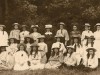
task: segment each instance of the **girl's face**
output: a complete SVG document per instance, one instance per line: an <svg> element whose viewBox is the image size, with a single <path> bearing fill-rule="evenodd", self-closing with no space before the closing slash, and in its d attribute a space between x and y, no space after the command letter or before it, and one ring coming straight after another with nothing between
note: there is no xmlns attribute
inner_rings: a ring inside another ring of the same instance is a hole
<svg viewBox="0 0 100 75"><path fill-rule="evenodd" d="M44 42L44 38L40 38L40 42Z"/></svg>
<svg viewBox="0 0 100 75"><path fill-rule="evenodd" d="M60 42L60 38L58 37L56 38L57 42Z"/></svg>
<svg viewBox="0 0 100 75"><path fill-rule="evenodd" d="M22 30L25 31L26 31L26 27L23 27Z"/></svg>
<svg viewBox="0 0 100 75"><path fill-rule="evenodd" d="M90 28L91 27L85 26L85 30L89 30Z"/></svg>
<svg viewBox="0 0 100 75"><path fill-rule="evenodd" d="M15 24L14 29L18 29L18 25L16 25Z"/></svg>
<svg viewBox="0 0 100 75"><path fill-rule="evenodd" d="M57 48L54 49L55 54L58 53L59 49Z"/></svg>
<svg viewBox="0 0 100 75"><path fill-rule="evenodd" d="M23 45L20 46L20 51L24 51L24 49L25 49Z"/></svg>
<svg viewBox="0 0 100 75"><path fill-rule="evenodd" d="M33 31L36 32L37 32L37 28L33 28Z"/></svg>
<svg viewBox="0 0 100 75"><path fill-rule="evenodd" d="M14 43L14 39L10 39L10 43Z"/></svg>
<svg viewBox="0 0 100 75"><path fill-rule="evenodd" d="M3 31L3 27L1 25L0 27L0 31Z"/></svg>
<svg viewBox="0 0 100 75"><path fill-rule="evenodd" d="M32 47L33 51L36 51L37 49L37 47Z"/></svg>
<svg viewBox="0 0 100 75"><path fill-rule="evenodd" d="M30 38L25 39L28 41L26 42L30 42Z"/></svg>
<svg viewBox="0 0 100 75"><path fill-rule="evenodd" d="M89 50L89 54L92 55L93 55L94 51L93 53L93 50Z"/></svg>
<svg viewBox="0 0 100 75"><path fill-rule="evenodd" d="M51 32L49 31L52 29L48 28L46 30L47 32Z"/></svg>
<svg viewBox="0 0 100 75"><path fill-rule="evenodd" d="M63 29L65 27L62 25L60 25L60 29Z"/></svg>
<svg viewBox="0 0 100 75"><path fill-rule="evenodd" d="M6 47L1 47L1 52L6 51Z"/></svg>
<svg viewBox="0 0 100 75"><path fill-rule="evenodd" d="M78 43L78 39L76 37L74 40L74 43Z"/></svg>
<svg viewBox="0 0 100 75"><path fill-rule="evenodd" d="M73 50L70 48L68 50L69 55L71 53L72 53Z"/></svg>
<svg viewBox="0 0 100 75"><path fill-rule="evenodd" d="M100 30L100 26L97 26L97 30Z"/></svg>
<svg viewBox="0 0 100 75"><path fill-rule="evenodd" d="M77 26L73 26L73 29L74 31L77 30Z"/></svg>
<svg viewBox="0 0 100 75"><path fill-rule="evenodd" d="M87 41L89 42L87 43L91 43L92 41L93 40L89 38Z"/></svg>

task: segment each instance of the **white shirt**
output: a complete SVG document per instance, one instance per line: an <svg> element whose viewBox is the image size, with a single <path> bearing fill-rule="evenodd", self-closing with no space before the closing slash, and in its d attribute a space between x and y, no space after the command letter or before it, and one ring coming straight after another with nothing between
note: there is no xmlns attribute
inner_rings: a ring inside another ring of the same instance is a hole
<svg viewBox="0 0 100 75"><path fill-rule="evenodd" d="M29 31L22 31L20 34L20 40L24 40L24 39L28 34L29 36Z"/></svg>

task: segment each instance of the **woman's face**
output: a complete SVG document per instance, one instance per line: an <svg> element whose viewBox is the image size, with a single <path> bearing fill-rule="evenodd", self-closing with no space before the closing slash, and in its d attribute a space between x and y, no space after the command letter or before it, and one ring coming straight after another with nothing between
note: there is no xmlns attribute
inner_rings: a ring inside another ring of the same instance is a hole
<svg viewBox="0 0 100 75"><path fill-rule="evenodd" d="M71 53L72 53L73 50L70 48L68 50L69 55Z"/></svg>
<svg viewBox="0 0 100 75"><path fill-rule="evenodd" d="M94 51L93 53L93 50L89 50L89 54L92 55L93 55Z"/></svg>
<svg viewBox="0 0 100 75"><path fill-rule="evenodd" d="M77 30L77 26L73 26L73 29L74 31Z"/></svg>
<svg viewBox="0 0 100 75"><path fill-rule="evenodd" d="M91 28L89 26L85 26L85 30L89 30Z"/></svg>
<svg viewBox="0 0 100 75"><path fill-rule="evenodd" d="M25 51L23 50L25 49L23 45L21 45L20 48L21 51Z"/></svg>
<svg viewBox="0 0 100 75"><path fill-rule="evenodd" d="M18 25L16 25L15 24L14 29L18 29Z"/></svg>
<svg viewBox="0 0 100 75"><path fill-rule="evenodd" d="M54 49L55 54L58 53L59 49L57 48Z"/></svg>
<svg viewBox="0 0 100 75"><path fill-rule="evenodd" d="M49 31L52 29L48 28L46 30L47 32L51 32Z"/></svg>
<svg viewBox="0 0 100 75"><path fill-rule="evenodd" d="M0 31L3 31L3 27L1 25L0 27Z"/></svg>
<svg viewBox="0 0 100 75"><path fill-rule="evenodd" d="M28 41L26 42L30 42L30 38L25 39Z"/></svg>
<svg viewBox="0 0 100 75"><path fill-rule="evenodd" d="M44 42L44 38L40 38L40 42Z"/></svg>
<svg viewBox="0 0 100 75"><path fill-rule="evenodd" d="M65 27L62 25L60 25L60 29L63 29Z"/></svg>
<svg viewBox="0 0 100 75"><path fill-rule="evenodd" d="M90 43L92 42L92 39L88 38L87 42L88 40L88 43Z"/></svg>
<svg viewBox="0 0 100 75"><path fill-rule="evenodd" d="M100 30L100 26L97 26L97 30Z"/></svg>
<svg viewBox="0 0 100 75"><path fill-rule="evenodd" d="M25 31L26 31L26 27L23 27L22 30Z"/></svg>
<svg viewBox="0 0 100 75"><path fill-rule="evenodd" d="M32 47L33 51L36 51L37 49L37 47Z"/></svg>
<svg viewBox="0 0 100 75"><path fill-rule="evenodd" d="M1 52L6 51L6 47L1 47Z"/></svg>
<svg viewBox="0 0 100 75"><path fill-rule="evenodd" d="M37 32L37 28L33 28L33 32Z"/></svg>
<svg viewBox="0 0 100 75"><path fill-rule="evenodd" d="M14 43L14 39L10 39L10 43Z"/></svg>
<svg viewBox="0 0 100 75"><path fill-rule="evenodd" d="M56 38L57 42L60 42L60 38L58 37Z"/></svg>
<svg viewBox="0 0 100 75"><path fill-rule="evenodd" d="M78 39L76 38L74 38L74 43L78 43Z"/></svg>

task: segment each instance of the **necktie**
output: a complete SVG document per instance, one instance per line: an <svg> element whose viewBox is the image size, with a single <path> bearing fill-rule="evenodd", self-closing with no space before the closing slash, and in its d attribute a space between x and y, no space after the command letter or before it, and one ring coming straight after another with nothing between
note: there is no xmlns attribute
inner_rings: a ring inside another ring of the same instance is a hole
<svg viewBox="0 0 100 75"><path fill-rule="evenodd" d="M61 28L61 30L61 35L63 32Z"/></svg>

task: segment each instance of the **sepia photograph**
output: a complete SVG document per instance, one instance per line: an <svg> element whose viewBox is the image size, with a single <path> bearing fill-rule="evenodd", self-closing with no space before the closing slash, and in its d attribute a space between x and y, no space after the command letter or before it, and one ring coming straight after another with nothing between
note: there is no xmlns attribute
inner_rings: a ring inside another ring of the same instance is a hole
<svg viewBox="0 0 100 75"><path fill-rule="evenodd" d="M100 75L100 0L0 0L0 75Z"/></svg>

